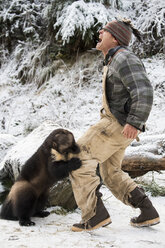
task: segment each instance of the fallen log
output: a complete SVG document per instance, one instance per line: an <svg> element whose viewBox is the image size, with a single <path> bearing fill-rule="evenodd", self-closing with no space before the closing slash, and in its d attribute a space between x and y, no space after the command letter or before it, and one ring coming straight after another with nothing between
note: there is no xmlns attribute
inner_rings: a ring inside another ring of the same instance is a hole
<svg viewBox="0 0 165 248"><path fill-rule="evenodd" d="M125 157L122 163L122 170L126 172L133 178L144 175L145 174L150 171L158 171L165 170L165 158L145 157L147 156L132 155L134 156L125 156Z"/></svg>
<svg viewBox="0 0 165 248"><path fill-rule="evenodd" d="M126 149L126 153L124 159L122 163L122 170L126 172L133 178L144 175L145 174L150 171L158 171L165 170L165 134L159 134L155 135L145 136L140 137L140 142L135 141Z"/></svg>
<svg viewBox="0 0 165 248"><path fill-rule="evenodd" d="M63 179L65 180L60 181L52 187L49 193L49 197L47 205L48 207L53 206L60 206L68 210L74 210L77 206L73 193L71 183L69 179L70 178Z"/></svg>

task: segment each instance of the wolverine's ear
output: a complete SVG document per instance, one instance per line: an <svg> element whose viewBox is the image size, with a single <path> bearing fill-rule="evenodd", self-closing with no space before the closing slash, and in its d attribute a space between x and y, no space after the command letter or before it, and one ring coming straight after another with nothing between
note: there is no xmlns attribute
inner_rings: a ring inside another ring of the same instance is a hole
<svg viewBox="0 0 165 248"><path fill-rule="evenodd" d="M76 154L80 153L80 149L78 145L75 143L71 148L72 153Z"/></svg>

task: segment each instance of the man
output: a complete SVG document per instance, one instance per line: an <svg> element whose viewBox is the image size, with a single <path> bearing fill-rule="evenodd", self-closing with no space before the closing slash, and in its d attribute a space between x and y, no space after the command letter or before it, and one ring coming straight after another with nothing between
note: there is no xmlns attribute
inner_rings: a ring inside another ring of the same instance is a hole
<svg viewBox="0 0 165 248"><path fill-rule="evenodd" d="M92 230L110 224L111 222L110 216L105 207L101 199L102 194L99 191L100 180L96 173L96 169L98 162L100 165L100 173L104 183L119 200L126 204L136 208L140 208L141 214L137 217L131 219L132 226L148 226L160 223L159 215L149 199L144 192L128 175L121 170L121 165L126 147L137 137L138 132L145 130L145 123L148 118L151 108L153 100L153 90L141 61L127 48L131 39L132 32L139 38L139 33L131 24L130 20L116 20L107 24L99 33L99 41L96 48L102 52L104 56L103 94L103 104L101 112L101 120L90 128L78 141L81 149L80 157L82 161L81 168L71 173L70 177L76 201L82 212L82 222L72 225L72 231Z"/></svg>

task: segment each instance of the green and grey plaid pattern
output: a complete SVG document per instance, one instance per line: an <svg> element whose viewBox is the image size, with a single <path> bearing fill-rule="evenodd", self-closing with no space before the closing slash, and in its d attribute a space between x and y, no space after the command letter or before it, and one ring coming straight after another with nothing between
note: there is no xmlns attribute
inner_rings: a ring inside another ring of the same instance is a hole
<svg viewBox="0 0 165 248"><path fill-rule="evenodd" d="M107 100L109 104L110 109L119 122L123 126L127 123L133 126L142 131L144 131L145 123L147 120L152 107L153 99L153 89L148 78L144 67L141 61L135 54L128 50L124 49L124 51L118 52L113 58L108 70L106 82L106 94Z"/></svg>

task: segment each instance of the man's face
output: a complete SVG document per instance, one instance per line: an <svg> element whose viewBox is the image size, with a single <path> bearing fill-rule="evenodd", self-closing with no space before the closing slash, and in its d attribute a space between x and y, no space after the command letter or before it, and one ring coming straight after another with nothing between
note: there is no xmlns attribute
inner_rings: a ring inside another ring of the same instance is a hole
<svg viewBox="0 0 165 248"><path fill-rule="evenodd" d="M99 41L96 46L96 49L102 51L105 56L109 50L110 49L116 46L118 45L116 44L118 44L116 40L111 34L111 33L103 29L102 28L99 32Z"/></svg>

